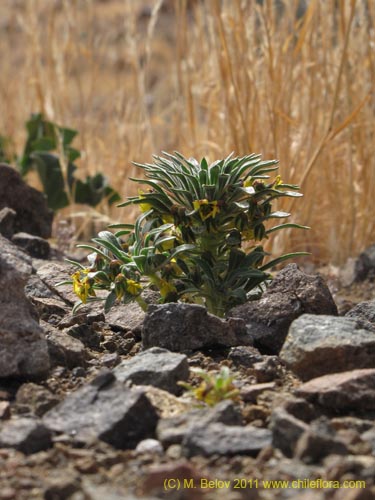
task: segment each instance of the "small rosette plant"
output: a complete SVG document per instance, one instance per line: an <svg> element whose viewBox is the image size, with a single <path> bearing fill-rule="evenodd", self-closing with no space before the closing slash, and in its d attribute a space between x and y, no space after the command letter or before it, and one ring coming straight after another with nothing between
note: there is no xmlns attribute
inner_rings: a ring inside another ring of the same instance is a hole
<svg viewBox="0 0 375 500"><path fill-rule="evenodd" d="M154 163L135 164L144 171L145 179L131 179L146 186L120 206L138 204L142 212L134 224L120 224L109 226L117 232L103 231L92 241L97 245L78 245L91 251L88 267L75 263L78 269L70 281L80 301L76 307L93 300L105 300L105 310L109 310L116 300L124 302L137 301L145 310L147 306L143 296L144 288L151 287L159 291L161 303L180 300L205 305L210 313L223 317L233 307L259 295L263 291L265 282L271 278L268 270L283 261L307 253L303 252L286 254L264 263L267 254L260 243L272 233L287 228L307 228L293 223L284 223L269 227L270 220L288 218L290 213L272 210L272 203L276 198L301 196L298 186L283 183L279 175L270 180L269 173L277 170L277 160L261 161L260 155L251 154L240 158L231 156L209 165L204 157L200 163L192 158L187 159L177 152L173 154L163 153L164 157L154 156ZM106 298L96 296L99 289L110 291Z"/></svg>

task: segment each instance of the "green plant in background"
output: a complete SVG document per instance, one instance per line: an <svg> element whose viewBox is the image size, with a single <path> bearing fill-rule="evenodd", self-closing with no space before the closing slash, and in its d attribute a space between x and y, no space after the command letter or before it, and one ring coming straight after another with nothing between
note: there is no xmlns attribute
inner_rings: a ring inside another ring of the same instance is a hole
<svg viewBox="0 0 375 500"><path fill-rule="evenodd" d="M219 373L208 373L199 369L190 369L203 381L196 387L181 381L177 383L186 389L197 400L204 403L209 406L214 406L218 403L224 400L230 399L234 401L239 401L239 391L233 383L234 378L231 373L228 367L224 366L221 369Z"/></svg>
<svg viewBox="0 0 375 500"><path fill-rule="evenodd" d="M109 186L106 178L100 172L93 176L87 176L84 181L74 178L77 167L74 162L80 157L80 152L71 145L77 134L75 130L59 126L52 122L45 120L42 114L33 114L26 125L28 135L22 156L18 160L20 171L24 177L30 170L35 170L39 177L50 208L56 211L74 202L95 206L105 197L110 205L120 200L119 194Z"/></svg>
<svg viewBox="0 0 375 500"><path fill-rule="evenodd" d="M75 262L79 269L73 276L74 289L80 300L77 306L90 300L97 300L95 289L110 290L104 307L107 311L117 299L126 302L136 300L145 308L142 292L145 287L152 286L160 292L160 303L181 300L204 305L212 313L222 317L233 307L255 297L254 292L262 292L264 283L272 277L267 270L287 259L300 255L308 255L304 252L283 255L265 263L266 252L258 242L266 238L272 233L285 228L307 228L298 224L286 223L267 228L266 223L273 219L283 219L291 214L272 210L272 203L276 198L302 196L295 185L284 184L278 176L271 180L268 173L277 170L277 160L261 161L260 155L251 154L240 158L230 156L209 165L204 157L199 164L194 158L187 159L178 153L173 154L164 153L164 157L155 156L153 164L135 164L145 172L145 179L131 179L147 186L147 190L141 191L120 206L138 204L142 212L135 224L121 224L112 226L117 232L102 231L93 241L98 246L78 245L93 252L89 257L89 268Z"/></svg>

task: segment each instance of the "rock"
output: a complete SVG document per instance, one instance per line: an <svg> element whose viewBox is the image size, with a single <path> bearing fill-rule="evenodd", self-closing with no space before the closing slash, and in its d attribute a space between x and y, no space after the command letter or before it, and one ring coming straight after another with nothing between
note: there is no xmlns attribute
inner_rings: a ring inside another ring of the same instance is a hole
<svg viewBox="0 0 375 500"><path fill-rule="evenodd" d="M358 304L345 314L346 317L355 318L359 319L363 321L367 321L371 323L375 328L375 299L370 301L366 301Z"/></svg>
<svg viewBox="0 0 375 500"><path fill-rule="evenodd" d="M146 439L139 442L135 450L138 453L148 453L160 455L164 453L163 447L159 441L158 440L149 438L150 439Z"/></svg>
<svg viewBox="0 0 375 500"><path fill-rule="evenodd" d="M31 454L51 447L52 444L50 431L37 419L23 417L25 418L14 418L6 422L0 426L0 448L14 448L26 454Z"/></svg>
<svg viewBox="0 0 375 500"><path fill-rule="evenodd" d="M0 420L6 420L10 418L10 403L7 401L0 401Z"/></svg>
<svg viewBox="0 0 375 500"><path fill-rule="evenodd" d="M167 391L177 395L182 392L182 388L178 385L178 381L187 381L189 374L189 366L186 356L168 351L168 350L157 347L153 347L136 355L132 358L124 361L115 368L114 372L118 380L123 382L130 381L136 385L151 385Z"/></svg>
<svg viewBox="0 0 375 500"><path fill-rule="evenodd" d="M198 455L208 456L215 455L227 456L242 455L256 456L260 450L271 444L272 434L270 430L251 426L230 426L220 423L213 423L209 425L202 425L193 427L188 431L183 440L182 445L183 452L185 456L190 457Z"/></svg>
<svg viewBox="0 0 375 500"><path fill-rule="evenodd" d="M74 293L71 285L64 285L56 287L57 283L69 280L71 275L75 272L76 268L72 265L60 262L50 261L37 269L37 275L39 278L46 286L49 289L66 303L71 306L78 301L78 297Z"/></svg>
<svg viewBox="0 0 375 500"><path fill-rule="evenodd" d="M14 228L15 232L25 232L48 239L51 235L52 229L53 211L48 208L45 196L40 192L26 184L19 173L15 169L8 165L4 164L0 164L0 209L7 207L13 209L16 213L14 224Z"/></svg>
<svg viewBox="0 0 375 500"><path fill-rule="evenodd" d="M57 298L50 298L30 297L30 301L35 307L38 313L40 319L50 323L52 318L58 321L56 318L60 318L69 312L69 308L61 299Z"/></svg>
<svg viewBox="0 0 375 500"><path fill-rule="evenodd" d="M271 416L271 423L270 428L272 431L272 445L282 451L284 455L291 458L294 454L294 450L298 440L304 432L308 430L308 425L304 422L291 415L283 408L277 406L274 410Z"/></svg>
<svg viewBox="0 0 375 500"><path fill-rule="evenodd" d="M54 474L50 475L47 479L47 485L45 489L43 499L46 500L60 500L73 498L75 493L80 492L80 485L81 481L77 473L70 468L68 469L59 471L59 474Z"/></svg>
<svg viewBox="0 0 375 500"><path fill-rule="evenodd" d="M255 363L252 368L251 371L255 376L259 383L266 383L282 377L283 373L283 365L278 356L266 356L263 361Z"/></svg>
<svg viewBox="0 0 375 500"><path fill-rule="evenodd" d="M45 322L41 322L42 325L45 331L48 348L48 350L52 365L64 366L71 369L75 367L85 366L86 362L86 352L85 347L81 341L70 336L66 331L62 331Z"/></svg>
<svg viewBox="0 0 375 500"><path fill-rule="evenodd" d="M49 359L47 345L43 331L36 320L37 316L33 307L24 294L24 287L32 269L30 263L30 259L21 251L6 239L0 235L0 301L1 305L0 326L0 377L24 377L37 378L47 375L49 368Z"/></svg>
<svg viewBox="0 0 375 500"><path fill-rule="evenodd" d="M344 442L337 438L334 431L325 418L315 420L300 437L295 448L295 457L306 463L316 463L326 456L331 454L340 455L347 455L349 451Z"/></svg>
<svg viewBox="0 0 375 500"><path fill-rule="evenodd" d="M14 225L16 216L16 212L12 209L8 207L5 207L0 210L0 234L4 236L5 238L10 239L11 239L14 233Z"/></svg>
<svg viewBox="0 0 375 500"><path fill-rule="evenodd" d="M156 410L161 419L167 418L174 417L188 411L192 407L190 402L177 397L169 392L150 385L141 385L137 387L142 390Z"/></svg>
<svg viewBox="0 0 375 500"><path fill-rule="evenodd" d="M32 383L27 383L22 385L17 392L16 397L16 403L18 411L23 410L21 413L30 412L37 416L41 417L43 415L61 401L45 387Z"/></svg>
<svg viewBox="0 0 375 500"><path fill-rule="evenodd" d="M126 330L132 330L136 334L139 339L141 338L141 333L144 319L146 314L141 308L138 304L134 303L126 304L117 303L111 309L105 316L107 324L111 327L115 329Z"/></svg>
<svg viewBox="0 0 375 500"><path fill-rule="evenodd" d="M204 306L181 303L169 303L156 306L151 304L144 320L142 334L142 341L145 349L156 346L175 351L188 351L218 345L227 346L248 345L250 341L243 319L231 318L224 320L208 313Z"/></svg>
<svg viewBox="0 0 375 500"><path fill-rule="evenodd" d="M285 343L280 353L280 357L292 371L305 381L326 374L360 368L368 368L375 367L375 329L368 323L352 318L325 316L318 316L307 314L294 321L291 326Z"/></svg>
<svg viewBox="0 0 375 500"><path fill-rule="evenodd" d="M375 427L370 428L372 429L367 430L361 434L361 440L370 444L372 450L372 454L375 455Z"/></svg>
<svg viewBox="0 0 375 500"><path fill-rule="evenodd" d="M255 384L243 386L240 390L240 394L242 401L247 402L256 403L257 397L265 391L270 390L274 390L276 385L275 382L269 382L265 383Z"/></svg>
<svg viewBox="0 0 375 500"><path fill-rule="evenodd" d="M52 292L50 288L46 286L44 282L36 275L32 274L28 279L26 284L24 288L25 293L28 298L39 298L56 299L57 295Z"/></svg>
<svg viewBox="0 0 375 500"><path fill-rule="evenodd" d="M316 408L310 403L303 398L298 398L293 396L289 396L284 400L282 406L286 412L290 414L296 418L304 422L308 423L318 418L319 414Z"/></svg>
<svg viewBox="0 0 375 500"><path fill-rule="evenodd" d="M116 380L112 372L105 371L97 376L93 381L67 396L58 406L48 412L43 418L45 425L54 432L69 434L76 443L91 443L98 439L104 441L117 448L124 449L133 448L143 439L153 436L158 418L157 413L142 390L128 388L122 383Z"/></svg>
<svg viewBox="0 0 375 500"><path fill-rule="evenodd" d="M260 300L251 301L230 310L230 316L244 319L255 346L263 354L278 354L286 338L289 327L294 320L305 313L316 314L337 315L337 308L329 290L322 277L318 275L308 275L299 269L296 264L290 264L277 274Z"/></svg>
<svg viewBox="0 0 375 500"><path fill-rule="evenodd" d="M98 350L103 339L103 335L94 328L95 325L84 323L79 325L74 325L64 330L68 335L78 340L87 347ZM61 327L61 324L58 325Z"/></svg>
<svg viewBox="0 0 375 500"><path fill-rule="evenodd" d="M48 259L50 255L50 246L48 241L38 236L32 235L24 232L20 232L13 235L12 242L27 252L31 256L35 258L44 259Z"/></svg>
<svg viewBox="0 0 375 500"><path fill-rule="evenodd" d="M264 361L264 356L260 354L259 350L252 346L238 346L236 347L232 347L229 352L228 357L236 366L241 366L245 368L251 368L255 363Z"/></svg>
<svg viewBox="0 0 375 500"><path fill-rule="evenodd" d="M362 281L366 279L373 278L375 275L375 244L373 244L360 254L355 263L354 278L355 281Z"/></svg>
<svg viewBox="0 0 375 500"><path fill-rule="evenodd" d="M192 429L200 425L209 425L213 423L220 423L233 426L239 426L243 423L241 414L231 401L227 400L219 403L212 408L197 409L191 410L179 415L169 418L163 418L159 420L156 432L158 438L163 444L165 448L174 444L180 444L186 435L192 431Z"/></svg>
<svg viewBox="0 0 375 500"><path fill-rule="evenodd" d="M296 389L296 394L307 399L308 401L332 412L345 412L354 411L357 413L375 410L375 369L361 369L327 375L313 379Z"/></svg>

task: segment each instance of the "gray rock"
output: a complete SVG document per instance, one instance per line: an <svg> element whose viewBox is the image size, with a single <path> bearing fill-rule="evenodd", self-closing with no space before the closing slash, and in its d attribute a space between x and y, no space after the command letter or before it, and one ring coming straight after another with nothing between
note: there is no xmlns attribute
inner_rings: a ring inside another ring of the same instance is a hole
<svg viewBox="0 0 375 500"><path fill-rule="evenodd" d="M361 434L361 439L364 441L369 443L372 449L372 452L374 456L375 454L375 427L370 428L372 429L367 430Z"/></svg>
<svg viewBox="0 0 375 500"><path fill-rule="evenodd" d="M278 354L286 338L289 327L294 320L305 313L316 314L337 315L337 308L329 290L322 277L318 275L308 275L299 269L296 264L290 264L277 274L260 300L248 302L231 310L228 315L241 318L245 320L249 332L254 342L254 346L259 349L262 354Z"/></svg>
<svg viewBox="0 0 375 500"><path fill-rule="evenodd" d="M5 238L10 239L11 239L14 233L14 225L16 216L16 212L12 209L8 207L5 207L0 210L0 234L2 234Z"/></svg>
<svg viewBox="0 0 375 500"><path fill-rule="evenodd" d="M50 288L46 286L40 278L36 274L32 274L28 279L26 284L24 288L25 293L28 298L56 298L56 294L52 292Z"/></svg>
<svg viewBox="0 0 375 500"><path fill-rule="evenodd" d="M43 321L42 325L45 331L49 355L51 360L51 364L55 366L57 365L66 367L71 369L78 366L85 366L86 362L86 352L85 347L81 341L70 336L66 331L62 331Z"/></svg>
<svg viewBox="0 0 375 500"><path fill-rule="evenodd" d="M213 423L220 423L232 426L240 426L242 423L242 417L238 408L234 405L232 401L227 400L219 403L215 406L211 408L195 409L173 417L160 419L158 423L156 432L158 439L162 442L165 447L176 444L180 444L188 433L195 427L201 425L209 425Z"/></svg>
<svg viewBox="0 0 375 500"><path fill-rule="evenodd" d="M228 357L235 365L245 367L243 368L248 368L252 367L255 363L264 361L264 356L260 354L260 352L255 347L249 346L238 346L236 347L232 347L229 352Z"/></svg>
<svg viewBox="0 0 375 500"><path fill-rule="evenodd" d="M353 411L357 413L375 410L375 369L361 369L327 375L313 379L296 389L296 394L305 398L312 403L320 406L332 412Z"/></svg>
<svg viewBox="0 0 375 500"><path fill-rule="evenodd" d="M347 455L349 451L345 443L338 438L326 419L322 418L314 421L304 433L300 437L295 448L295 457L306 463L317 463L323 458L330 454L341 455Z"/></svg>
<svg viewBox="0 0 375 500"><path fill-rule="evenodd" d="M189 374L189 367L187 357L184 355L173 353L165 349L154 347L135 355L132 359L125 360L116 367L114 372L118 380L123 382L130 381L136 385L151 385L175 394L181 393L182 389L177 383L179 381L187 381Z"/></svg>
<svg viewBox="0 0 375 500"><path fill-rule="evenodd" d="M156 306L151 304L144 320L142 334L143 345L145 349L155 346L163 347L172 351L188 351L216 345L228 346L249 345L251 341L247 333L244 321L237 318L231 318L224 320L208 313L204 306L181 303L170 303Z"/></svg>
<svg viewBox="0 0 375 500"><path fill-rule="evenodd" d="M51 236L52 228L53 212L48 208L45 196L40 192L26 184L19 173L15 169L8 165L4 164L0 164L0 209L7 207L13 209L16 213L14 224L14 232L27 232L47 239Z"/></svg>
<svg viewBox="0 0 375 500"><path fill-rule="evenodd" d="M20 232L13 235L12 242L27 252L31 256L35 258L44 259L48 259L50 255L50 246L48 241L38 236L32 235L25 232Z"/></svg>
<svg viewBox="0 0 375 500"><path fill-rule="evenodd" d="M304 422L291 415L282 407L276 407L272 413L271 418L271 423L270 427L272 431L272 445L282 451L284 455L290 458L293 456L295 447L299 438L304 432L308 430L308 425Z"/></svg>
<svg viewBox="0 0 375 500"><path fill-rule="evenodd" d="M57 288L57 283L69 280L71 275L76 271L76 268L72 265L65 263L52 261L45 264L37 269L37 275L39 278L46 286L50 290L71 306L78 301L78 297L73 292L72 286L68 285L58 286Z"/></svg>
<svg viewBox="0 0 375 500"><path fill-rule="evenodd" d="M6 239L0 235L0 301L1 305L0 326L0 377L24 377L29 378L46 376L49 369L49 359L47 345L43 331L37 321L37 315L35 310L24 294L24 287L32 269L30 263L30 259L20 250Z"/></svg>
<svg viewBox="0 0 375 500"><path fill-rule="evenodd" d="M345 314L346 317L357 318L363 321L367 321L371 323L375 328L375 299L370 301L366 301L358 304Z"/></svg>
<svg viewBox="0 0 375 500"><path fill-rule="evenodd" d="M52 431L70 435L76 443L91 443L98 439L106 442L119 449L130 449L135 447L138 442L146 438L153 437L158 418L156 411L141 389L131 389L115 379L113 373L106 371L97 376L90 384L86 385L66 397L64 401L47 413L43 418L45 425Z"/></svg>
<svg viewBox="0 0 375 500"><path fill-rule="evenodd" d="M188 457L199 455L207 456L216 455L225 456L242 455L257 456L260 450L270 445L272 440L272 434L270 430L251 426L230 426L220 423L213 423L208 426L204 425L191 428L184 438L182 444L183 454Z"/></svg>
<svg viewBox="0 0 375 500"><path fill-rule="evenodd" d="M375 328L368 323L352 318L325 316L318 316L307 314L294 321L289 330L288 336L280 353L280 357L292 371L305 381L326 374L360 368L368 368L375 367Z"/></svg>
<svg viewBox="0 0 375 500"><path fill-rule="evenodd" d="M14 448L26 454L30 454L50 448L52 444L51 439L51 432L37 419L23 417L25 418L14 418L6 422L0 426L0 448Z"/></svg>
<svg viewBox="0 0 375 500"><path fill-rule="evenodd" d="M355 281L362 281L368 278L371 278L375 276L375 244L373 244L360 254L355 263L354 278Z"/></svg>
<svg viewBox="0 0 375 500"><path fill-rule="evenodd" d="M125 330L131 330L137 335L140 340L141 337L141 333L144 319L146 314L137 303L124 304L120 303L116 303L111 309L105 316L106 322L112 327L116 329Z"/></svg>

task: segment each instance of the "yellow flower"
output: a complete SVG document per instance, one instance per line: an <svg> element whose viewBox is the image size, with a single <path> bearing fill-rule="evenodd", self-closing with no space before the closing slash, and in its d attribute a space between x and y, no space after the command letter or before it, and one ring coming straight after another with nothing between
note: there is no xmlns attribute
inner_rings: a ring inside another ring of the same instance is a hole
<svg viewBox="0 0 375 500"><path fill-rule="evenodd" d="M96 296L95 291L93 288L93 280L86 276L81 281L81 272L88 274L88 269L83 270L75 272L72 276L73 282L73 291L80 299L85 305L89 296Z"/></svg>
<svg viewBox="0 0 375 500"><path fill-rule="evenodd" d="M153 208L151 204L146 202L144 203L140 203L139 205L142 212L147 212ZM145 199L145 196L143 196L144 193L145 192L140 189L138 191L140 200L141 199Z"/></svg>
<svg viewBox="0 0 375 500"><path fill-rule="evenodd" d="M177 291L175 286L171 283L165 280L160 280L160 293L162 298L166 298L170 293L176 293Z"/></svg>
<svg viewBox="0 0 375 500"><path fill-rule="evenodd" d="M126 283L126 291L130 294L134 296L135 296L139 295L142 289L142 287L139 283L134 280L128 279Z"/></svg>
<svg viewBox="0 0 375 500"><path fill-rule="evenodd" d="M193 206L194 210L198 210L201 218L204 221L211 217L215 218L218 213L220 212L220 208L218 204L218 201L215 200L210 202L206 199L202 199L200 200L196 200L193 202Z"/></svg>
<svg viewBox="0 0 375 500"><path fill-rule="evenodd" d="M282 184L283 184L283 182L280 175L277 175L276 179L275 177L274 186L275 188Z"/></svg>

